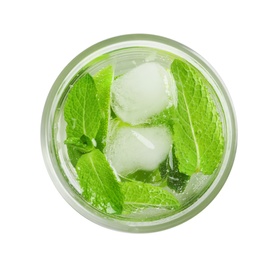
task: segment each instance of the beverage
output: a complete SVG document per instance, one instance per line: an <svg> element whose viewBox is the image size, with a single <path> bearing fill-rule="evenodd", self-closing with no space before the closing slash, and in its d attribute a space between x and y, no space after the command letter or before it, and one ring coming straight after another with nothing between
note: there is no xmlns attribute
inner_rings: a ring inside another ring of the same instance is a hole
<svg viewBox="0 0 276 260"><path fill-rule="evenodd" d="M156 46L140 46L130 41L130 46L115 49L110 51L104 50L102 54L88 59L66 78L66 82L57 86L62 89L55 108L52 134L54 141L52 145L56 162L55 175L66 189L65 197L69 196L82 214L100 224L121 230L136 231L151 231L158 227L166 228L173 220L181 217L185 222L194 206L198 211L205 204L200 202L209 192L209 197L220 189L214 180L223 179L228 175L232 162L229 158L229 124L233 124L227 115L229 108L218 89L217 82L192 59L187 55L179 54L173 49ZM236 145L230 145L233 153Z"/></svg>

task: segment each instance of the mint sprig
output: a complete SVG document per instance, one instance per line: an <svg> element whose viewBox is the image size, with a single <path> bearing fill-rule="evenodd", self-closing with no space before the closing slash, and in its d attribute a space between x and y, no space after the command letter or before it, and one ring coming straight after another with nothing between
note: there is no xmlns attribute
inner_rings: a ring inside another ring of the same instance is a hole
<svg viewBox="0 0 276 260"><path fill-rule="evenodd" d="M221 120L213 100L209 92L211 88L210 84L200 71L188 62L183 60L175 59L171 66L171 71L175 80L177 88L178 103L174 117L173 132L173 139L175 147L175 154L179 162L179 171L191 175L198 172L206 174L212 174L221 161L224 149L224 139Z"/></svg>
<svg viewBox="0 0 276 260"><path fill-rule="evenodd" d="M99 131L103 131L102 138L106 137L107 131L103 130L102 122L105 122L104 127L106 127L106 122L110 118L106 106L99 105L99 101L104 103L105 93L110 93L109 86L105 88L105 81L100 79L99 75L97 79L99 91L92 77L87 73L75 83L68 94L64 109L64 117L67 124L66 130L67 138L64 142L67 146L68 155L72 163L76 169L79 183L82 190L82 197L95 208L105 213L112 214L118 214L122 213L123 196L120 189L119 184L114 173L105 156L98 148L95 139Z"/></svg>

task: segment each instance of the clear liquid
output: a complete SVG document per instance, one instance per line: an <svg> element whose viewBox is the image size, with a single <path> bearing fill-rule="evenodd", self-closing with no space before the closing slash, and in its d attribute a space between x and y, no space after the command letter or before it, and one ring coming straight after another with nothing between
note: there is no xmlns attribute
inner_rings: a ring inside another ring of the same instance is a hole
<svg viewBox="0 0 276 260"><path fill-rule="evenodd" d="M80 71L72 81L73 82L83 74L87 73L94 75L99 71L109 65L113 66L115 73L115 78L119 77L134 68L142 64L149 62L156 62L165 68L170 68L171 63L176 57L175 55L159 50L143 47L133 47L119 50L107 54L102 57L92 61ZM114 215L113 217L116 218L134 221L150 221L155 220L172 215L187 208L200 198L213 182L219 170L218 168L212 175L206 175L199 173L193 174L183 193L175 193L167 187L163 188L170 192L178 199L181 204L181 208L177 210L151 208L130 214L118 216ZM60 102L60 106L55 115L56 121L54 130L56 138L57 155L59 159L60 167L63 172L65 177L76 195L81 197L82 190L77 180L77 174L68 157L66 146L63 143L66 138L66 123L63 117L63 112L64 102L66 95L70 88L70 83L65 91L64 100ZM210 91L218 108L218 111L223 112L219 101L216 96L214 90L210 89Z"/></svg>

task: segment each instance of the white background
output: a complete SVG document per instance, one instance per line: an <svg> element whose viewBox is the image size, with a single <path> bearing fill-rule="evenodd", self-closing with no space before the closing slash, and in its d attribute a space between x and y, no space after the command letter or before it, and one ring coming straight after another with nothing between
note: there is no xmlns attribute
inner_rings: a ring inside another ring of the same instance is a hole
<svg viewBox="0 0 276 260"><path fill-rule="evenodd" d="M0 8L0 125L0 177L0 259L178 259L276 259L276 184L275 155L276 69L276 19L274 1L221 1L176 1L132 0L48 1L15 0L11 1L1 1ZM45 99L56 77L72 58L91 45L109 37L130 33L147 33L161 35L183 43L196 51L211 63L227 85L235 106L239 129L239 141L236 160L228 181L215 199L204 211L184 224L162 232L146 234L130 234L109 230L91 223L70 207L60 195L51 181L44 165L40 145L40 123Z"/></svg>

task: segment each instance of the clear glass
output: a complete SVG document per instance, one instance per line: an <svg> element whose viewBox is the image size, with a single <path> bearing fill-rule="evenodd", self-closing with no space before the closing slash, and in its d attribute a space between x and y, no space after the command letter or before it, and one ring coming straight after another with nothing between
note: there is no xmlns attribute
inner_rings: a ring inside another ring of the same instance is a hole
<svg viewBox="0 0 276 260"><path fill-rule="evenodd" d="M224 84L213 68L200 56L192 50L185 46L172 40L158 36L139 34L134 34L115 37L96 44L87 49L70 62L60 74L53 85L46 102L43 114L41 128L41 141L43 156L50 176L57 189L67 202L84 217L98 224L112 229L130 232L152 232L170 228L186 221L202 211L216 196L224 184L229 174L234 161L237 142L237 132L236 121L232 103ZM219 111L222 121L225 140L225 149L222 162L218 169L211 175L197 174L193 175L184 193L177 195L178 199L185 202L179 211L159 211L155 213L149 212L141 215L115 216L103 214L90 206L81 196L81 190L76 179L76 174L68 158L65 146L62 141L66 139L65 129L66 125L63 116L63 107L71 82L84 73L95 73L105 66L116 63L115 75L121 75L128 70L138 64L147 61L155 61L167 67L174 56L182 57L199 69L212 85L211 93Z"/></svg>

